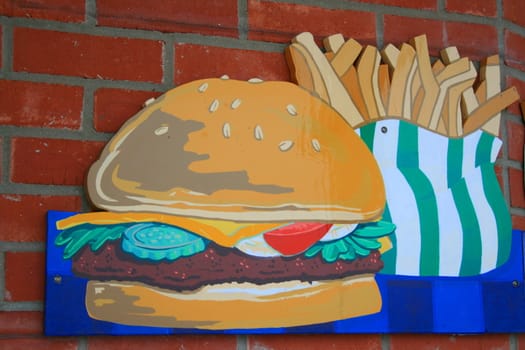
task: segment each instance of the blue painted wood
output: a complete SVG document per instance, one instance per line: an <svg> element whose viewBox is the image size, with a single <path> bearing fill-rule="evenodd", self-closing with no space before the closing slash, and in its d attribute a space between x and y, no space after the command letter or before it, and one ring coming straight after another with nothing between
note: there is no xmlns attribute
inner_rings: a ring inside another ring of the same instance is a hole
<svg viewBox="0 0 525 350"><path fill-rule="evenodd" d="M62 248L55 246L54 241L58 233L55 227L56 221L76 213L52 211L48 213L47 262L45 315L45 333L52 336L110 334L115 335L140 334L219 333L239 334L274 333L395 333L401 332L420 333L473 333L496 332L525 332L525 292L523 248L524 240L522 231L514 231L511 255L509 261L498 269L480 276L455 278L449 277L412 277L377 274L376 279L383 298L382 311L376 314L323 324L288 328L273 328L250 330L235 330L215 331L126 326L91 319L85 310L84 299L86 280L72 275L70 260L62 260Z"/></svg>

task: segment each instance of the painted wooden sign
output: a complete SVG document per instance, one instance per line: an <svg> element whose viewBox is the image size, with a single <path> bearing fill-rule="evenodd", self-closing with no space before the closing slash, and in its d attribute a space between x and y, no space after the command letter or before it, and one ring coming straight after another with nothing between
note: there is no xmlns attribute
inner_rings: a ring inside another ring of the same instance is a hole
<svg viewBox="0 0 525 350"><path fill-rule="evenodd" d="M501 143L498 136L500 111L519 98L514 88L500 92L498 57L487 58L478 72L469 59L461 58L455 48L444 49L441 58L431 64L424 35L398 48L388 45L382 52L336 35L327 38L321 51L309 33L301 33L285 52L295 82L236 81L228 78L197 80L168 91L126 122L106 146L87 174L87 192L92 203L101 210L87 213L49 212L47 269L46 332L53 335L80 334L160 334L206 332L264 333L283 332L472 332L525 330L522 233L512 230L510 216L493 168Z"/></svg>

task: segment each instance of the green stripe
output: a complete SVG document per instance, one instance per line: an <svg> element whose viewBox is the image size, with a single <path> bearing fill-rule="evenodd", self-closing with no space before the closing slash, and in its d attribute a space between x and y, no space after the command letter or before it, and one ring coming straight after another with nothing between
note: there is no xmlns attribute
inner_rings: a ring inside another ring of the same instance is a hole
<svg viewBox="0 0 525 350"><path fill-rule="evenodd" d="M382 254L381 258L384 263L384 266L380 273L389 274L395 274L396 270L397 245L395 230L389 237L392 244L392 248L386 252ZM387 203L382 219L385 221L392 222L391 216L388 205Z"/></svg>
<svg viewBox="0 0 525 350"><path fill-rule="evenodd" d="M463 233L463 237L462 260L460 270L460 276L469 276L479 274L481 265L481 260L482 248L479 224L475 210L468 192L466 183L464 179L461 180L451 187L454 200L458 211Z"/></svg>
<svg viewBox="0 0 525 350"><path fill-rule="evenodd" d="M365 143L368 147L370 151L373 151L374 136L375 132L375 127L376 123L372 123L364 126L360 128L360 136L361 138Z"/></svg>
<svg viewBox="0 0 525 350"><path fill-rule="evenodd" d="M420 270L420 275L439 275L439 226L437 206L437 202L433 188L429 180L419 168L418 155L418 127L414 125L401 121L399 127L397 166L406 179L414 194L419 215L419 222L421 237Z"/></svg>
<svg viewBox="0 0 525 350"><path fill-rule="evenodd" d="M483 132L481 136L477 146L476 153L475 165L478 166L485 164L491 163L491 153L494 140L494 136L487 133Z"/></svg>
<svg viewBox="0 0 525 350"><path fill-rule="evenodd" d="M450 189L456 182L461 181L462 175L463 148L463 139L454 139L450 138L448 143L447 160L447 184Z"/></svg>
<svg viewBox="0 0 525 350"><path fill-rule="evenodd" d="M488 202L494 214L496 220L498 235L498 247L497 268L507 261L510 254L512 235L512 225L510 213L500 188L499 183L495 174L493 164L482 164L480 168L482 177L484 191Z"/></svg>

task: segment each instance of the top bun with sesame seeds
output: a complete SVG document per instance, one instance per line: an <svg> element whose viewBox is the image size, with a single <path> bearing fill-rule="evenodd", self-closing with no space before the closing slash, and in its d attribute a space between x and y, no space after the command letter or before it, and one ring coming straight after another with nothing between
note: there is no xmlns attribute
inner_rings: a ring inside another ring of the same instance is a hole
<svg viewBox="0 0 525 350"><path fill-rule="evenodd" d="M96 207L115 212L151 212L182 216L243 222L286 221L356 222L378 219L385 206L385 191L379 168L369 150L352 128L338 112L307 90L288 82L263 82L257 79L242 81L227 79L205 79L191 82L168 91L126 122L105 147L99 159L92 166L88 175L88 191L90 199Z"/></svg>

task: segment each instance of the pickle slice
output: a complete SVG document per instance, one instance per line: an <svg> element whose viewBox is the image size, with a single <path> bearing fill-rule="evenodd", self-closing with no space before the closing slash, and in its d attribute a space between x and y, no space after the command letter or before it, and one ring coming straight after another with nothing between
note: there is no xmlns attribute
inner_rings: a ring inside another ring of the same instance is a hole
<svg viewBox="0 0 525 350"><path fill-rule="evenodd" d="M129 227L124 231L122 245L122 250L142 259L148 259L157 261L162 260L175 260L181 257L185 257L190 256L205 250L207 244L206 240L190 232L180 228L168 225L155 223L140 223Z"/></svg>

